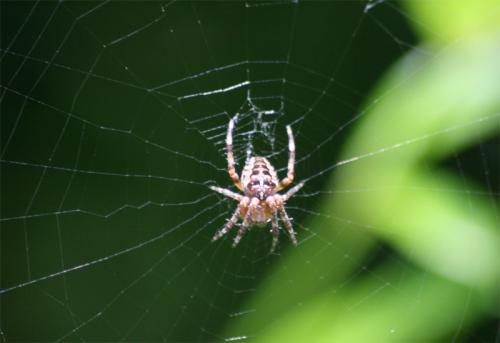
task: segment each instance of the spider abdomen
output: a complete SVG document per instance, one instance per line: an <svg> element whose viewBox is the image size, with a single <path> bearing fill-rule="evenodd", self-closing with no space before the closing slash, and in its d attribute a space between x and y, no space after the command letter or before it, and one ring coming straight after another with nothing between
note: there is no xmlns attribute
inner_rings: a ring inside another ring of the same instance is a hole
<svg viewBox="0 0 500 343"><path fill-rule="evenodd" d="M266 206L265 202L261 202L261 204L257 206L257 207L251 214L251 222L256 225L262 227L264 227L270 220L271 216L271 212L267 205Z"/></svg>

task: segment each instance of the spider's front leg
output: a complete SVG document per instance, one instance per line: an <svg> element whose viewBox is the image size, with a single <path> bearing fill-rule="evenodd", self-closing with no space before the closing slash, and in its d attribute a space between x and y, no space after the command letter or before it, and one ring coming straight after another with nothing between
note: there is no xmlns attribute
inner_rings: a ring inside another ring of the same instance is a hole
<svg viewBox="0 0 500 343"><path fill-rule="evenodd" d="M285 202L297 192L304 186L305 182L300 182L300 183L296 185L290 189L284 194L282 196L282 201Z"/></svg>
<svg viewBox="0 0 500 343"><path fill-rule="evenodd" d="M291 128L292 127L288 125L286 128L288 139L289 156L287 170L287 176L283 179L281 180L277 189L277 191L279 191L285 188L291 184L293 182L294 178L295 151L295 143L293 133Z"/></svg>
<svg viewBox="0 0 500 343"><path fill-rule="evenodd" d="M237 188L242 191L243 189L240 179L235 169L235 164L233 150L233 143L232 134L234 127L234 119L229 120L228 128L226 138L226 147L228 167L228 172L230 177Z"/></svg>

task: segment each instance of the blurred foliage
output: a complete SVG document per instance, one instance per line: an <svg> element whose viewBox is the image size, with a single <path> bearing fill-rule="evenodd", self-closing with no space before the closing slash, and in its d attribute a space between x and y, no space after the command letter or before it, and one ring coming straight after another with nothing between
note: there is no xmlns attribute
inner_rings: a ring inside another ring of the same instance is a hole
<svg viewBox="0 0 500 343"><path fill-rule="evenodd" d="M500 51L500 6L492 1L451 1L409 1L405 4L411 15L411 22L421 34L422 42L399 61L387 74L367 101L366 114L347 141L341 160L357 156L363 157L339 168L331 181L330 188L342 190L368 190L351 197L335 193L324 200L320 212L332 216L312 219L308 226L328 241L335 241L346 253L332 249L313 262L303 259L316 253L320 245L306 243L300 251L290 251L275 269L275 273L247 306L261 309L266 315L247 316L228 330L234 337L244 332L259 332L258 341L366 342L373 341L423 341L459 338L467 328L485 318L499 318L500 234L498 226L498 203L490 198L469 195L484 190L458 173L441 169L440 163L484 139L497 137L500 124L500 83L498 58ZM375 266L376 277L359 279L345 288L343 282L362 265L379 240L386 242L384 250L403 255L414 267L409 268L392 261ZM287 281L292 275L301 279L302 283L287 287ZM494 340L485 334L471 340Z"/></svg>

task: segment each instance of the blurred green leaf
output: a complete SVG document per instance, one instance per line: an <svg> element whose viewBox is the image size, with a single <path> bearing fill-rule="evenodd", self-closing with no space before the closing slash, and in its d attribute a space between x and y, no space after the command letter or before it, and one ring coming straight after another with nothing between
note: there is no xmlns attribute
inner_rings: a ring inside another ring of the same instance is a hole
<svg viewBox="0 0 500 343"><path fill-rule="evenodd" d="M426 340L459 334L462 327L469 325L491 311L497 311L500 266L498 221L489 199L471 195L484 190L468 181L466 186L460 176L440 169L437 163L484 139L496 135L500 126L500 83L498 58L500 54L499 7L490 2L410 1L408 5L417 27L432 32L423 36L444 38L445 46L423 43L404 57L388 74L367 102L366 113L345 147L341 164L329 188L344 190L371 190L353 196L336 194L326 199L319 212L327 215L313 219L307 226L327 241L335 241L336 245L327 251L317 251L319 258L304 260L304 256L314 256L319 247L306 241L301 250L292 252L281 261L274 274L248 306L262 309L266 316L247 316L229 330L232 336L247 331L259 332L260 341L333 341ZM382 239L414 265L413 271L393 263L385 264L377 270L377 276L343 286L361 266L377 239ZM301 279L293 288L287 287L287 280L292 275Z"/></svg>

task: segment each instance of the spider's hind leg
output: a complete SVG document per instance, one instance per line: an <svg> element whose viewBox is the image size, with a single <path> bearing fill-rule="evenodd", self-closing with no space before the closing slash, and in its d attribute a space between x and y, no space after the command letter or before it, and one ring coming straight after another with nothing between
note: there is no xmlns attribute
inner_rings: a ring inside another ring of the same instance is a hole
<svg viewBox="0 0 500 343"><path fill-rule="evenodd" d="M291 220L288 216L282 204L278 208L282 219L289 234L292 242L296 247L297 245L297 240L295 234L295 230L294 232L291 222Z"/></svg>
<svg viewBox="0 0 500 343"><path fill-rule="evenodd" d="M240 229L239 229L237 234L235 238L234 239L232 246L233 248L237 246L241 240L249 226L250 226L249 214L247 214L241 225Z"/></svg>
<svg viewBox="0 0 500 343"><path fill-rule="evenodd" d="M271 248L270 253L272 254L275 250L278 244L279 240L279 229L278 218L276 213L274 213L272 219L272 227L271 231L273 236L273 239Z"/></svg>
<svg viewBox="0 0 500 343"><path fill-rule="evenodd" d="M243 222L235 238L232 246L233 248L237 246L244 235L246 231L250 226L252 224L251 219L251 217L254 212L256 208L259 204L259 200L256 198L252 198L250 204L249 203L247 212L244 217Z"/></svg>
<svg viewBox="0 0 500 343"><path fill-rule="evenodd" d="M227 222L224 226L223 228L216 232L212 239L212 242L217 240L219 239L231 230L238 221L240 216L240 207L238 207L232 216Z"/></svg>

